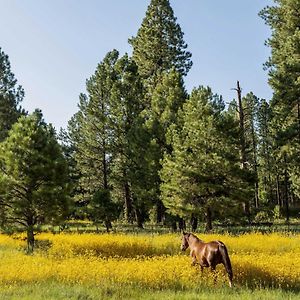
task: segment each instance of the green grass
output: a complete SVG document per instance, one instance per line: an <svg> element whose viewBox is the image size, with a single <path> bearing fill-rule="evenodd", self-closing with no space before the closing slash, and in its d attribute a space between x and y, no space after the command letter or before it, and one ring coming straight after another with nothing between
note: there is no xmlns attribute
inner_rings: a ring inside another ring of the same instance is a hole
<svg viewBox="0 0 300 300"><path fill-rule="evenodd" d="M222 300L235 299L241 300L254 299L280 299L284 300L291 299L300 299L300 294L290 291L285 291L277 289L273 290L266 289L252 290L245 288L200 288L196 290L160 290L140 288L136 286L128 286L112 284L108 285L90 286L77 284L78 285L70 285L54 282L39 283L1 287L0 292L0 300L43 300L47 299L60 300L88 300L111 299L150 300L169 300L174 299L178 300L207 299L213 300L214 299Z"/></svg>
<svg viewBox="0 0 300 300"><path fill-rule="evenodd" d="M216 223L213 226L212 233L221 234L228 233L236 235L247 233L259 232L266 233L280 232L285 233L300 233L300 226L299 219L292 219L290 223L286 224L283 220L276 221L271 226L263 225L245 225L227 226ZM38 231L49 231L55 233L65 232L68 233L105 233L106 231L105 227L101 224L99 224L98 229L89 221L68 221L64 229L62 229L58 226L41 226ZM112 232L132 234L160 234L171 233L173 232L171 228L165 225L145 223L143 229L139 228L134 224L125 224L116 222L118 223L113 223ZM205 224L200 223L196 231L197 233L205 233ZM186 231L192 231L191 227L187 225ZM177 232L179 232L178 228Z"/></svg>
<svg viewBox="0 0 300 300"><path fill-rule="evenodd" d="M296 290L287 290L267 288L265 289L251 289L244 286L237 286L231 289L227 287L218 287L214 288L202 286L196 289L184 290L179 287L172 289L167 289L163 290L146 288L134 285L125 285L113 283L110 284L99 282L97 286L93 285L79 284L66 284L54 281L46 281L17 285L0 285L0 300L63 300L96 300L103 299L146 300L169 300L176 299L174 300L207 299L230 300L280 299L284 300L291 299L300 299L300 291ZM0 258L5 256L8 251L21 251L8 246L0 245Z"/></svg>

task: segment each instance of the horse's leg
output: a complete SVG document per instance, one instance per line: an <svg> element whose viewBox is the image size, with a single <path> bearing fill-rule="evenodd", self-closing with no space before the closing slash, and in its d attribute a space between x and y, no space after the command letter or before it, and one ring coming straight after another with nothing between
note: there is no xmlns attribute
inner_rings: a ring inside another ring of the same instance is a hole
<svg viewBox="0 0 300 300"><path fill-rule="evenodd" d="M205 267L209 267L209 266L206 260L202 257L200 260L199 265L200 265L201 275L203 275L203 272Z"/></svg>
<svg viewBox="0 0 300 300"><path fill-rule="evenodd" d="M229 287L232 288L232 271L227 269L225 264L223 261L223 264L227 273L229 282Z"/></svg>
<svg viewBox="0 0 300 300"><path fill-rule="evenodd" d="M216 284L217 278L216 269L216 265L212 264L211 267L210 265L211 271L213 275L213 280L215 286Z"/></svg>
<svg viewBox="0 0 300 300"><path fill-rule="evenodd" d="M204 268L205 267L209 267L209 263L207 261L203 256L202 258L200 258L199 262L201 269L202 272Z"/></svg>
<svg viewBox="0 0 300 300"><path fill-rule="evenodd" d="M192 257L192 261L191 266L195 266L197 263L197 261L195 257Z"/></svg>
<svg viewBox="0 0 300 300"><path fill-rule="evenodd" d="M192 259L192 261L191 266L195 266L197 263L197 259L195 253L194 255L194 251L191 251L190 255Z"/></svg>

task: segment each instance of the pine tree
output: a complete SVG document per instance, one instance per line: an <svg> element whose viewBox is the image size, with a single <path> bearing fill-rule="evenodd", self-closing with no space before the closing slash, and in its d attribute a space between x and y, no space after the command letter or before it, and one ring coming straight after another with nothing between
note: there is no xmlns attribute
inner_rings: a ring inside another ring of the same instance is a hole
<svg viewBox="0 0 300 300"><path fill-rule="evenodd" d="M150 173L152 176L153 188L152 199L153 203L156 207L156 217L158 223L162 222L165 209L160 200L160 187L161 181L159 175L161 168L161 162L165 153L172 153L172 146L166 134L170 126L177 123L178 111L181 109L187 98L187 94L184 87L184 83L181 75L173 68L170 72L162 72L161 81L158 82L151 95L149 108L144 110L144 113L147 117L145 121L145 126L149 133L150 141L148 148L148 151L151 163L150 169Z"/></svg>
<svg viewBox="0 0 300 300"><path fill-rule="evenodd" d="M12 126L17 120L20 115L24 113L19 104L23 100L24 92L21 86L17 86L17 81L11 71L11 68L8 56L3 52L0 47L0 142L7 136L8 132Z"/></svg>
<svg viewBox="0 0 300 300"><path fill-rule="evenodd" d="M119 205L115 202L113 202L111 198L111 194L109 190L98 190L93 196L87 207L90 217L98 229L98 224L102 222L104 222L105 228L106 226L106 231L109 232L112 227L111 222L112 221L117 219L119 215Z"/></svg>
<svg viewBox="0 0 300 300"><path fill-rule="evenodd" d="M178 23L176 23L176 18L168 0L151 0L151 2L136 37L131 38L129 41L133 48L133 58L138 66L140 75L145 79L148 79L164 71L168 71L175 67L177 72L183 75L187 74L192 65L190 52L186 51L187 45L183 39L183 33Z"/></svg>
<svg viewBox="0 0 300 300"><path fill-rule="evenodd" d="M258 99L252 92L243 97L242 96L242 90L239 81L237 81L237 100L234 99L229 106L228 113L235 119L238 124L238 132L239 138L236 146L238 147L240 155L240 167L244 175L244 178L248 185L248 189L249 193L243 204L244 213L249 223L251 222L251 209L254 207L258 207L259 202L258 199L258 180L257 173L258 175L257 154L257 122L256 118L257 112Z"/></svg>
<svg viewBox="0 0 300 300"><path fill-rule="evenodd" d="M185 104L179 118L181 125L172 125L167 133L172 141L172 154L166 154L163 161L163 167L160 173L162 182L161 188L163 201L166 207L175 215L188 216L206 214L206 229L210 230L212 226L212 213L222 206L224 210L229 207L233 207L233 201L238 201L244 197L244 186L239 165L239 157L236 145L237 132L234 120L230 115L224 113L224 103L220 97L212 94L209 88L201 87L192 91L190 98Z"/></svg>
<svg viewBox="0 0 300 300"><path fill-rule="evenodd" d="M269 82L274 91L273 98L270 103L272 111L272 127L274 131L274 135L276 154L276 163L279 169L283 170L283 174L277 176L281 177L283 189L282 195L286 213L286 219L289 220L289 202L294 192L291 185L291 182L297 194L299 195L297 180L299 172L300 127L300 83L299 79L300 65L300 50L299 45L300 41L299 26L300 15L299 17L300 3L298 0L276 0L274 6L266 7L260 14L272 31L272 37L267 41L267 45L271 47L271 56L266 64L269 69ZM277 184L279 187L280 177Z"/></svg>
<svg viewBox="0 0 300 300"><path fill-rule="evenodd" d="M272 140L270 124L271 116L271 110L269 105L266 100L262 99L259 104L257 115L258 123L258 142L259 146L258 157L258 161L259 169L258 167L259 190L259 197L263 203L268 205L273 204L279 204L275 202L276 197L275 196L276 192L274 187L275 187L275 178L274 174L276 174L276 162L273 153Z"/></svg>
<svg viewBox="0 0 300 300"><path fill-rule="evenodd" d="M88 204L97 192L105 193L110 191L109 177L110 175L110 164L112 149L112 141L113 139L111 130L113 121L110 116L110 110L111 92L116 75L114 70L114 66L118 59L118 52L115 50L108 53L102 62L98 66L94 74L86 83L88 95L80 94L79 110L74 116L69 123L69 128L70 142L74 149L74 156L78 177L78 183L76 197L76 202L79 207L86 208Z"/></svg>
<svg viewBox="0 0 300 300"><path fill-rule="evenodd" d="M247 94L242 98L242 104L244 108L245 112L245 139L247 151L246 155L247 157L248 169L251 175L254 186L253 191L253 200L252 202L254 207L257 208L259 207L259 195L258 166L258 140L257 115L259 99L251 92Z"/></svg>
<svg viewBox="0 0 300 300"><path fill-rule="evenodd" d="M60 146L57 141L55 131L51 125L46 125L42 118L41 112L37 111L29 116L23 116L19 118L18 122L14 124L7 138L0 145L0 206L3 226L10 226L10 229L23 228L27 231L27 237L28 251L31 252L34 246L34 236L35 226L41 224L48 224L52 222L56 223L65 219L68 211L68 198L69 188L68 167Z"/></svg>
<svg viewBox="0 0 300 300"><path fill-rule="evenodd" d="M161 168L161 160L165 151L170 152L170 147L166 140L166 131L169 126L176 118L177 111L186 98L182 77L186 75L192 66L191 57L191 53L187 51L187 45L183 39L183 34L168 0L151 0L144 18L136 36L130 39L129 42L133 48L133 59L138 67L138 71L142 79L145 90L144 96L141 100L145 109L141 114L142 127L147 131L144 138L143 151L145 159L144 165L146 170L144 179L149 184L147 188L148 192L144 195L152 201L156 208L157 223L162 221L165 208L163 206L160 200L159 191L160 181L158 173Z"/></svg>
<svg viewBox="0 0 300 300"><path fill-rule="evenodd" d="M145 188L147 183L143 180L146 167L145 157L142 150L145 145L145 138L141 124L141 117L140 115L144 108L143 104L144 90L138 71L136 64L126 54L119 59L115 65L115 70L117 75L117 79L112 90L111 99L111 117L113 120L113 127L112 129L113 135L112 172L112 183L114 187L113 195L115 199L122 199L124 210L124 217L127 222L131 222L135 219L142 227L144 211L142 213L141 202L148 202L138 193L141 187ZM139 173L138 177L135 175Z"/></svg>
<svg viewBox="0 0 300 300"><path fill-rule="evenodd" d="M148 180L144 180L147 173L147 157L145 153L146 136L141 113L144 109L143 102L143 86L139 77L136 64L126 55L120 58L117 50L108 53L104 59L98 66L96 72L87 82L87 89L88 95L81 95L80 99L79 110L69 123L70 144L72 145L78 178L77 193L77 203L82 207L94 207L95 209L88 209L89 216L93 219L103 216L103 209L99 210L101 206L101 194L103 197L103 203L117 202L124 207L124 218L129 222L136 220L141 227L145 217L145 210L147 199L144 195ZM94 210L97 215L92 215ZM108 224L108 220L104 221Z"/></svg>

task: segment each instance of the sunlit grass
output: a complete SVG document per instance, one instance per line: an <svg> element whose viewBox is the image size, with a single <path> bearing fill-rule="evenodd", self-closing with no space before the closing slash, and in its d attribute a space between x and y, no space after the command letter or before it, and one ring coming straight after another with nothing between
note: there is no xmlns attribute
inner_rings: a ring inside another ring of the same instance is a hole
<svg viewBox="0 0 300 300"><path fill-rule="evenodd" d="M85 255L106 256L117 256L126 257L145 256L168 255L178 254L180 250L181 236L175 234L153 235L137 235L115 234L64 234L56 235L44 233L39 235L38 239L51 241L52 246L49 252L53 255L66 257L69 256ZM231 254L242 254L262 253L271 255L290 252L300 254L300 235L285 235L274 233L268 235L259 233L256 234L252 233L238 236L209 234L203 234L198 236L204 241L221 240L226 244Z"/></svg>
<svg viewBox="0 0 300 300"><path fill-rule="evenodd" d="M34 255L28 256L21 250L25 245L24 236L12 236L0 235L1 262L0 267L0 283L4 286L12 284L20 284L44 282L54 280L66 284L91 284L96 285L100 282L108 284L116 284L137 285L144 288L175 289L194 289L200 286L214 286L213 278L207 269L201 277L198 267L191 267L188 252L180 254L180 235L173 234L161 235L83 234L67 234L55 235L44 232L37 237L39 247ZM208 241L217 239L223 241L228 247L233 267L235 286L257 288L273 288L300 289L300 238L298 234L290 236L277 234L264 235L260 234L248 234L240 236L200 235L202 239ZM227 280L224 268L221 264L218 268L218 278L216 286L221 287L227 285Z"/></svg>

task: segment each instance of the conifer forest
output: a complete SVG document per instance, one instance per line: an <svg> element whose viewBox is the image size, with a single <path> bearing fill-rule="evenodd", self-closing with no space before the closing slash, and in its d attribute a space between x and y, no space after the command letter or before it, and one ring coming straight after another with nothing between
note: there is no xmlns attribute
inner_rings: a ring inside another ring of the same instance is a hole
<svg viewBox="0 0 300 300"><path fill-rule="evenodd" d="M269 52L262 65L272 94L269 99L249 90L244 79L236 78L228 88L235 98L228 99L200 81L190 91L186 86L188 75L193 67L193 56L172 6L177 0L143 0L148 5L137 31L128 40L129 53L124 53L123 49L110 49L85 80L85 87L74 101L77 105L76 112L66 121L67 127L57 128L44 117L45 109L28 110L26 90L16 78L15 63L1 42L1 19L4 13L0 17L0 299L60 300L137 299L299 299L300 283L300 31L300 0L269 0L273 3L257 12L257 19L270 31L264 46ZM0 12L5 3L28 5L36 0L20 1L0 0ZM85 1L87 12L93 3L102 6L105 1Z"/></svg>
<svg viewBox="0 0 300 300"><path fill-rule="evenodd" d="M33 243L35 227L44 224L62 224L68 220L89 220L95 224L104 224L107 231L112 230L114 222L122 222L143 228L145 223L161 224L175 230L190 227L195 231L201 223L207 231L213 229L215 223L244 225L258 223L271 223L276 219L283 219L287 222L300 216L300 148L299 15L300 3L296 0L276 0L273 6L264 8L259 14L272 31L266 43L271 50L271 56L266 58L265 67L269 75L269 83L273 90L273 99L263 99L251 92L244 93L240 81L234 82L236 97L228 102L210 88L200 84L188 93L185 87L185 78L192 66L192 56L184 39L184 35L168 0L152 0L136 35L128 39L133 53L122 55L115 49L111 50L95 68L95 72L86 80L86 91L79 95L78 110L68 122L68 127L58 132L44 121L42 111L28 113L22 105L24 90L18 83L11 69L8 55L1 48L0 57L0 168L0 209L2 226L10 228L23 227L28 233L28 239Z"/></svg>

